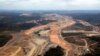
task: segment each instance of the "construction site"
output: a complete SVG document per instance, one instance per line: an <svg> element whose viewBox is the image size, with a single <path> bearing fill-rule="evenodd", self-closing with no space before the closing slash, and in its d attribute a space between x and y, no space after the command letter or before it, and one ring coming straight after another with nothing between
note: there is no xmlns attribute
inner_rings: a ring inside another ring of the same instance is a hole
<svg viewBox="0 0 100 56"><path fill-rule="evenodd" d="M91 24L87 22L82 20L74 19L72 17L60 15L55 15L55 14L53 15L51 14L47 16L43 19L50 20L51 20L53 21L49 23L44 25L40 25L35 27L33 27L29 29L18 32L13 32L9 33L9 32L4 34L0 34L0 41L1 39L0 46L0 56L93 56L95 54L95 50L97 50L99 43L99 42L94 40L95 38L99 39L100 35L100 28ZM96 55L98 55L97 52Z"/></svg>

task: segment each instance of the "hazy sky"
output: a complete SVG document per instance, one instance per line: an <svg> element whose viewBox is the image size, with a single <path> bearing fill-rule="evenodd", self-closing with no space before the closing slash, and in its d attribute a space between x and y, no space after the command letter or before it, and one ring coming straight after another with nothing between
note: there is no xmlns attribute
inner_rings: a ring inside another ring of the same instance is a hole
<svg viewBox="0 0 100 56"><path fill-rule="evenodd" d="M20 10L100 10L100 0L0 0L0 9L4 10L2 9L9 10L17 10L15 9Z"/></svg>

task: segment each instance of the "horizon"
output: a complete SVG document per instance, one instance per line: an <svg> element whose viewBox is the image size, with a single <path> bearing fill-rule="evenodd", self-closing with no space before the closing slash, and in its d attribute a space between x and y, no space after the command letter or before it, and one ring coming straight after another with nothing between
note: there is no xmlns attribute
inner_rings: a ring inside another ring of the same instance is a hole
<svg viewBox="0 0 100 56"><path fill-rule="evenodd" d="M10 1L6 0L0 0L0 10L27 10L25 11L30 10L100 10L100 7L99 9L100 5L100 0L8 0Z"/></svg>

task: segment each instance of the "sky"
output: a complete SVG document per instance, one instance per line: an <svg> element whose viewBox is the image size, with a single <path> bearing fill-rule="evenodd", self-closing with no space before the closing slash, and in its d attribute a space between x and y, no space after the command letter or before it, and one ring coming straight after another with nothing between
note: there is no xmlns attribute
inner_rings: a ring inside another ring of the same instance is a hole
<svg viewBox="0 0 100 56"><path fill-rule="evenodd" d="M100 10L100 0L0 0L0 10Z"/></svg>

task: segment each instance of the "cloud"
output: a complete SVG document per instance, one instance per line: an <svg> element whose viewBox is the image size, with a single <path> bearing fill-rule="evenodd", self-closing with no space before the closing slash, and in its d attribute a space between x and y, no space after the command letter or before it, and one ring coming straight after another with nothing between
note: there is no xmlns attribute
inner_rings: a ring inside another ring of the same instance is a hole
<svg viewBox="0 0 100 56"><path fill-rule="evenodd" d="M51 9L56 10L72 10L77 9L75 10L80 9L96 9L100 10L99 6L100 8L100 0L0 0L0 9L13 9L26 10L53 10Z"/></svg>

